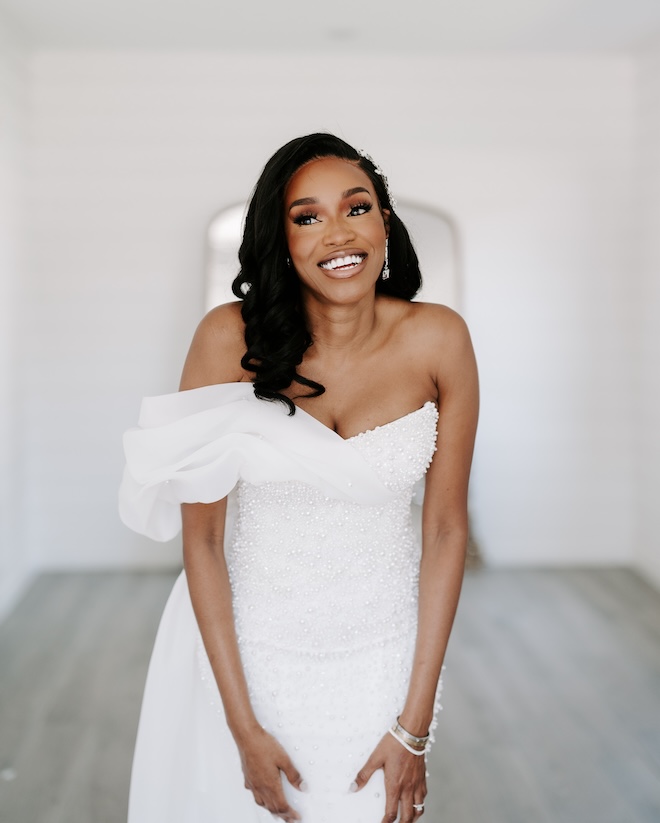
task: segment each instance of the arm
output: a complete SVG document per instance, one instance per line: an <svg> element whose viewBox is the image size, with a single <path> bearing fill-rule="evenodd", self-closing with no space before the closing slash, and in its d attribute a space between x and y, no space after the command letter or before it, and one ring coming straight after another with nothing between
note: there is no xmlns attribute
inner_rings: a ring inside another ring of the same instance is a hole
<svg viewBox="0 0 660 823"><path fill-rule="evenodd" d="M467 328L455 314L455 326L445 343L442 359L438 362L437 382L440 401L439 408L437 451L427 475L422 527L422 555L420 571L418 634L410 686L406 702L401 714L401 724L414 735L425 735L432 720L435 693L458 602L464 571L468 531L467 499L469 475L475 438L478 412L478 383L475 359Z"/></svg>
<svg viewBox="0 0 660 823"><path fill-rule="evenodd" d="M478 385L476 365L468 331L460 317L449 311L443 319L444 332L425 336L424 349L435 353L431 368L439 398L439 411L437 451L427 474L422 529L422 555L420 569L418 633L409 690L400 717L400 724L413 735L426 736L432 720L436 689L457 606L463 577L468 533L467 520L467 489L478 415ZM357 788L362 788L376 769L383 768L385 772L387 799L385 823L396 820L400 808L400 823L408 823L422 813L413 811L413 804L423 804L426 791L424 758L409 753L387 733L356 778Z"/></svg>
<svg viewBox="0 0 660 823"><path fill-rule="evenodd" d="M253 792L256 802L289 823L298 820L299 816L287 803L283 793L280 771L284 772L293 786L300 788L302 779L281 745L260 726L250 703L234 625L231 588L224 553L226 499L210 504L186 504L182 506L184 564L193 608L222 700L228 725L238 747L245 777L245 786ZM239 365L244 346L240 316L234 304L213 310L201 323L195 335L184 367L180 389L185 390L216 383L239 381L246 378Z"/></svg>

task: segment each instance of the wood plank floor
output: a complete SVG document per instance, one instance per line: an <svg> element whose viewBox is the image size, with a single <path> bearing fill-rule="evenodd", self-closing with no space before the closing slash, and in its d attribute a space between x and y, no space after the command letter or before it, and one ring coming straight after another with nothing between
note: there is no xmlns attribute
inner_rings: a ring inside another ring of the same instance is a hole
<svg viewBox="0 0 660 823"><path fill-rule="evenodd" d="M658 823L660 819L660 595L633 574L624 570L516 571L481 570L469 572L448 657L438 741L430 759L431 780L425 820L440 823ZM129 771L143 681L160 613L175 577L172 573L48 574L39 578L0 629L0 822L5 823L124 823Z"/></svg>

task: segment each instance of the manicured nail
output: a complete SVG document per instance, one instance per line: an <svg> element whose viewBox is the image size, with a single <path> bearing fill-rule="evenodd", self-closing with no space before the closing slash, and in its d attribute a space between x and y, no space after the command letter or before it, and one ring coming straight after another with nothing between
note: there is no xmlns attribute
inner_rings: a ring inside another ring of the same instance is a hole
<svg viewBox="0 0 660 823"><path fill-rule="evenodd" d="M358 786L356 782L354 782L356 781L352 782L349 788L349 792L353 793L357 791L358 790Z"/></svg>
<svg viewBox="0 0 660 823"><path fill-rule="evenodd" d="M298 789L302 792L308 792L309 788L307 782L303 780L300 784Z"/></svg>

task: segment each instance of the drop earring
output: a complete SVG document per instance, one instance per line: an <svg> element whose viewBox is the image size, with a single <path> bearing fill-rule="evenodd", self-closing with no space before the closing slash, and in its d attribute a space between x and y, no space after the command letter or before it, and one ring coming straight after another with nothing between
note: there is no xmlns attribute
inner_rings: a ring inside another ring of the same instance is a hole
<svg viewBox="0 0 660 823"><path fill-rule="evenodd" d="M385 252L385 256L383 269L381 275L383 281L388 280L390 276L389 259L389 242L386 238Z"/></svg>

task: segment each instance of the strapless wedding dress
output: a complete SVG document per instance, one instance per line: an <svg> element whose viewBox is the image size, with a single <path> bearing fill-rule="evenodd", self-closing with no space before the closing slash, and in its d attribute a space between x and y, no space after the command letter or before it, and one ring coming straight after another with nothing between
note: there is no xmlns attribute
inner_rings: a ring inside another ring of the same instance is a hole
<svg viewBox="0 0 660 823"><path fill-rule="evenodd" d="M435 450L437 413L433 402L390 423L345 440L301 409L291 418L281 404L256 400L250 383L213 386L144 400L139 427L125 434L127 465L120 493L120 515L129 526L156 539L167 540L180 530L180 502L212 502L229 494L225 550L232 587L235 624L252 703L260 723L282 743L310 788L302 794L284 782L286 795L305 823L379 823L384 813L385 795L381 770L358 794L348 791L355 775L401 710L408 688L416 633L420 545L410 506ZM184 573L174 586L160 625L145 690L132 774L129 823L263 823L274 818L256 805L244 786L237 750L226 725L222 705L193 614Z"/></svg>

